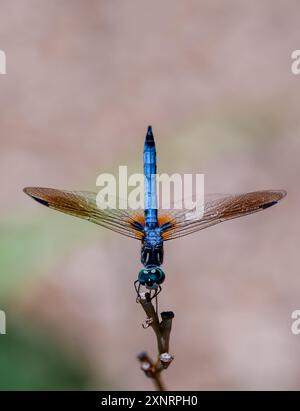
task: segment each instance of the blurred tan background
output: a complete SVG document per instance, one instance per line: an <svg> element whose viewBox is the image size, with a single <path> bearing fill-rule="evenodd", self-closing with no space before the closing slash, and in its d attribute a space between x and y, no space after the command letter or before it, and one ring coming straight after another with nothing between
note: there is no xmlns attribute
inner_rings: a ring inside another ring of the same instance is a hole
<svg viewBox="0 0 300 411"><path fill-rule="evenodd" d="M155 339L151 330L142 330L143 312L135 302L133 283L139 270L139 243L93 225L39 206L22 193L22 187L34 185L74 190L96 190L95 181L100 172L117 172L119 165L128 165L132 171L141 172L143 143L147 125L152 124L157 144L159 172L205 172L206 192L238 192L277 188L288 189L288 197L279 205L262 213L226 223L165 245L165 267L167 276L160 299L160 309L175 311L171 348L176 360L163 376L168 389L200 390L208 389L300 389L300 337L291 333L291 312L300 308L299 243L299 221L300 126L299 107L300 77L291 73L291 52L299 47L299 1L197 1L173 1L31 0L0 1L0 47L7 55L7 75L0 75L0 173L1 177L0 264L0 306L7 314L7 335L0 335L0 389L152 389L152 383L143 376L135 357L143 349L155 355Z"/></svg>

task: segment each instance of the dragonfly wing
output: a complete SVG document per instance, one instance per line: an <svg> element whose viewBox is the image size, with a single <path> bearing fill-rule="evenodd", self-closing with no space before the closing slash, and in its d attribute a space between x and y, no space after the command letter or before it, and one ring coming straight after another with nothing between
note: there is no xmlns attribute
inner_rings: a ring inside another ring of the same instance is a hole
<svg viewBox="0 0 300 411"><path fill-rule="evenodd" d="M103 209L98 207L96 200L97 194L85 191L81 192L77 191L66 191L49 188L31 187L26 187L24 192L40 203L48 207L67 214L90 221L99 225L126 236L138 239L142 239L144 235L143 228L143 213L139 210L128 210L109 208Z"/></svg>
<svg viewBox="0 0 300 411"><path fill-rule="evenodd" d="M251 214L268 208L278 203L286 195L286 191L282 190L267 191L259 191L242 194L230 195L213 195L205 196L203 203L203 207L200 214L196 214L196 209L188 210L184 209L180 210L171 210L166 213L163 211L159 214L160 218L164 223L164 227L162 235L166 241L187 235L217 224L221 222ZM191 219L191 212L195 214Z"/></svg>

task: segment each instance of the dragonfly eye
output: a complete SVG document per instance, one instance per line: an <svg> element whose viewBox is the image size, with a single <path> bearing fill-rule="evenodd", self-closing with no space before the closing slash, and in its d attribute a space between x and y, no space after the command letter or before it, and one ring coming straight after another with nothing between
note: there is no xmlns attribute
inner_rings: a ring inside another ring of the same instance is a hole
<svg viewBox="0 0 300 411"><path fill-rule="evenodd" d="M155 283L159 285L160 284L164 281L165 277L165 275L162 269L157 267L153 269L152 268L149 274L150 277Z"/></svg>
<svg viewBox="0 0 300 411"><path fill-rule="evenodd" d="M141 285L145 285L147 281L147 280L149 277L149 271L147 269L144 269L140 270L140 271L138 275L138 280Z"/></svg>
<svg viewBox="0 0 300 411"><path fill-rule="evenodd" d="M147 269L143 269L139 272L138 276L138 280L140 284L149 288L153 287L154 286L162 284L165 278L165 275L162 269L155 267L156 268Z"/></svg>

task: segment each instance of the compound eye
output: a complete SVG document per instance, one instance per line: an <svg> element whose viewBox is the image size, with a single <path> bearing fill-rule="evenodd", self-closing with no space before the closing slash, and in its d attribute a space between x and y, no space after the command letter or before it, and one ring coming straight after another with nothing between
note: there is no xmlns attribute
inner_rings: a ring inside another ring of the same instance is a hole
<svg viewBox="0 0 300 411"><path fill-rule="evenodd" d="M138 278L139 282L143 285L145 285L146 282L149 277L149 275L148 270L143 269L139 271Z"/></svg>
<svg viewBox="0 0 300 411"><path fill-rule="evenodd" d="M164 280L165 279L165 275L162 269L158 268L156 270L156 278L157 276L156 282L157 284L161 284Z"/></svg>
<svg viewBox="0 0 300 411"><path fill-rule="evenodd" d="M154 281L152 282L156 282L158 278L158 273L156 269L152 269L150 272L150 278Z"/></svg>

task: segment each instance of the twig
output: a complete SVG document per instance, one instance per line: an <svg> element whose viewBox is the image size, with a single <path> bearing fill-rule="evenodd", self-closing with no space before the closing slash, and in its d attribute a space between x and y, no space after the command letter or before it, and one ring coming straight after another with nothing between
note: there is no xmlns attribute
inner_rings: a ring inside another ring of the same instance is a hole
<svg viewBox="0 0 300 411"><path fill-rule="evenodd" d="M164 391L166 390L161 380L160 376L160 372L168 368L174 357L169 352L169 342L172 325L172 321L174 317L174 313L171 311L161 313L161 322L150 298L150 293L141 293L138 299L147 316L147 317L143 325L144 328L152 327L156 335L158 352L157 359L155 363L150 358L147 353L143 352L139 354L138 359L141 364L141 368L147 377L152 378L158 391Z"/></svg>

